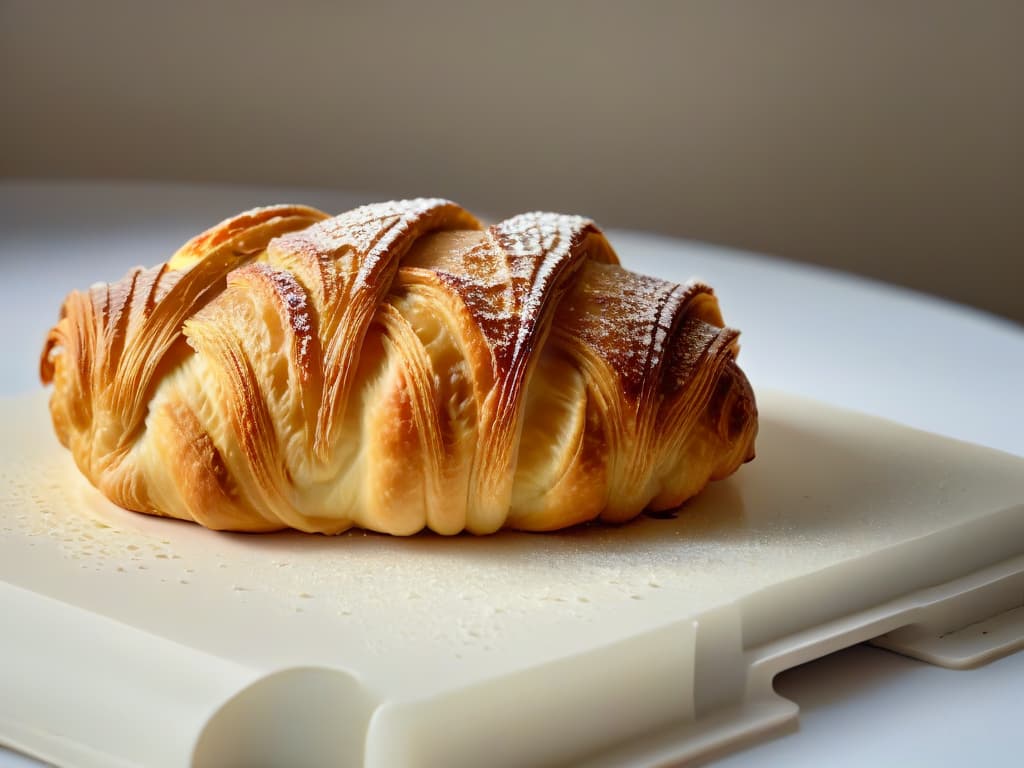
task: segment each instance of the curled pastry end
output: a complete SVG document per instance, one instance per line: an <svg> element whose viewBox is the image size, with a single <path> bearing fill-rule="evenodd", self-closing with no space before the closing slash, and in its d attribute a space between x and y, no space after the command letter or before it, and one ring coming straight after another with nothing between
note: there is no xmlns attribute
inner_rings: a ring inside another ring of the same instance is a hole
<svg viewBox="0 0 1024 768"><path fill-rule="evenodd" d="M723 459L713 474L713 479L718 479L729 475L741 465L755 458L755 445L758 428L758 414L755 395L747 377L732 358L724 366L708 407L708 416L714 426L718 438L726 448Z"/></svg>

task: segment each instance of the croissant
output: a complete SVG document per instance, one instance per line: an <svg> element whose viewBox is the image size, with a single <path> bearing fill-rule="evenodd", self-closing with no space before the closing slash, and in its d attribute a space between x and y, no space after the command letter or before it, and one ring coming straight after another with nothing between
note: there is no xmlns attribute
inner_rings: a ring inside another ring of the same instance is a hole
<svg viewBox="0 0 1024 768"><path fill-rule="evenodd" d="M671 509L753 457L758 418L752 389L736 363L738 332L725 328L712 289L698 282L678 285L626 271L594 222L575 216L531 212L485 228L468 212L447 200L419 199L364 206L332 218L307 206L284 205L255 209L228 219L185 244L168 262L68 296L41 353L41 380L54 385L49 407L57 435L85 476L110 500L130 510L193 521L212 529L246 531L298 530L334 534L355 526L388 534L493 532L503 527L544 532L592 520L623 522L644 511Z"/></svg>

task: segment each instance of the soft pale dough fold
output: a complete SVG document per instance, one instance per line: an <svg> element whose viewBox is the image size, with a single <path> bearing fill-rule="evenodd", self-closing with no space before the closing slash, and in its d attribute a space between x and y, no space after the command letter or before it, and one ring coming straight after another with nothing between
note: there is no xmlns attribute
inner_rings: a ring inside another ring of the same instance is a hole
<svg viewBox="0 0 1024 768"><path fill-rule="evenodd" d="M548 213L527 213L486 228L464 209L445 200L421 199L364 206L333 218L304 206L284 205L252 210L223 222L185 244L167 263L68 296L42 351L41 378L54 386L50 407L56 432L88 479L113 501L129 509L198 522L215 530L264 531L289 528L334 534L355 526L402 536L428 528L442 534L494 532L502 527L550 531L590 520L625 521L644 511L673 508L753 457L757 418L753 392L735 362L738 333L725 327L711 288L697 283L678 285L625 271L601 231L589 219Z"/></svg>

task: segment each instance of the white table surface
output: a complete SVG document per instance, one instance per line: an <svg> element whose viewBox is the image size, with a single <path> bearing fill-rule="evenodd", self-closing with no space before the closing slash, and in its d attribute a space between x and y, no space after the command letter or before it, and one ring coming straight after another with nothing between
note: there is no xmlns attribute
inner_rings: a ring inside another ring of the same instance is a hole
<svg viewBox="0 0 1024 768"><path fill-rule="evenodd" d="M779 388L1024 456L1024 328L976 311L854 277L698 243L614 230L609 237L627 267L678 281L697 275L716 287L727 322L743 330L741 363L755 386ZM0 263L2 271L0 397L37 389L38 353L67 291L120 277L130 266L164 261L182 242L218 220L247 207L278 202L301 202L338 212L368 199L332 190L154 184L0 181ZM776 690L801 705L800 726L713 761L717 767L859 765L1019 766L1024 760L1018 733L1024 706L1024 651L967 673L940 669L868 646L855 646L777 677ZM0 768L40 765L0 746Z"/></svg>

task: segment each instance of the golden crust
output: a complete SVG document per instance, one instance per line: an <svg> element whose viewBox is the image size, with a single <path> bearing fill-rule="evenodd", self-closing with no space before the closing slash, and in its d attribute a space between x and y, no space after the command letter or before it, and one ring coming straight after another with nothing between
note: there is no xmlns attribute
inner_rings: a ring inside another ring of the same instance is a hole
<svg viewBox="0 0 1024 768"><path fill-rule="evenodd" d="M542 213L525 214L484 229L470 214L449 201L420 199L365 206L333 218L302 206L278 206L241 213L189 241L165 264L69 295L42 351L42 382L55 384L50 407L56 432L86 477L112 500L132 510L190 520L221 530L263 531L287 528L334 534L355 526L404 536L419 531L490 533L503 527L548 531L591 520L625 521L648 509L670 509L752 458L757 418L753 392L735 362L738 333L724 326L712 289L697 282L682 286L627 272L596 225L584 218Z"/></svg>

